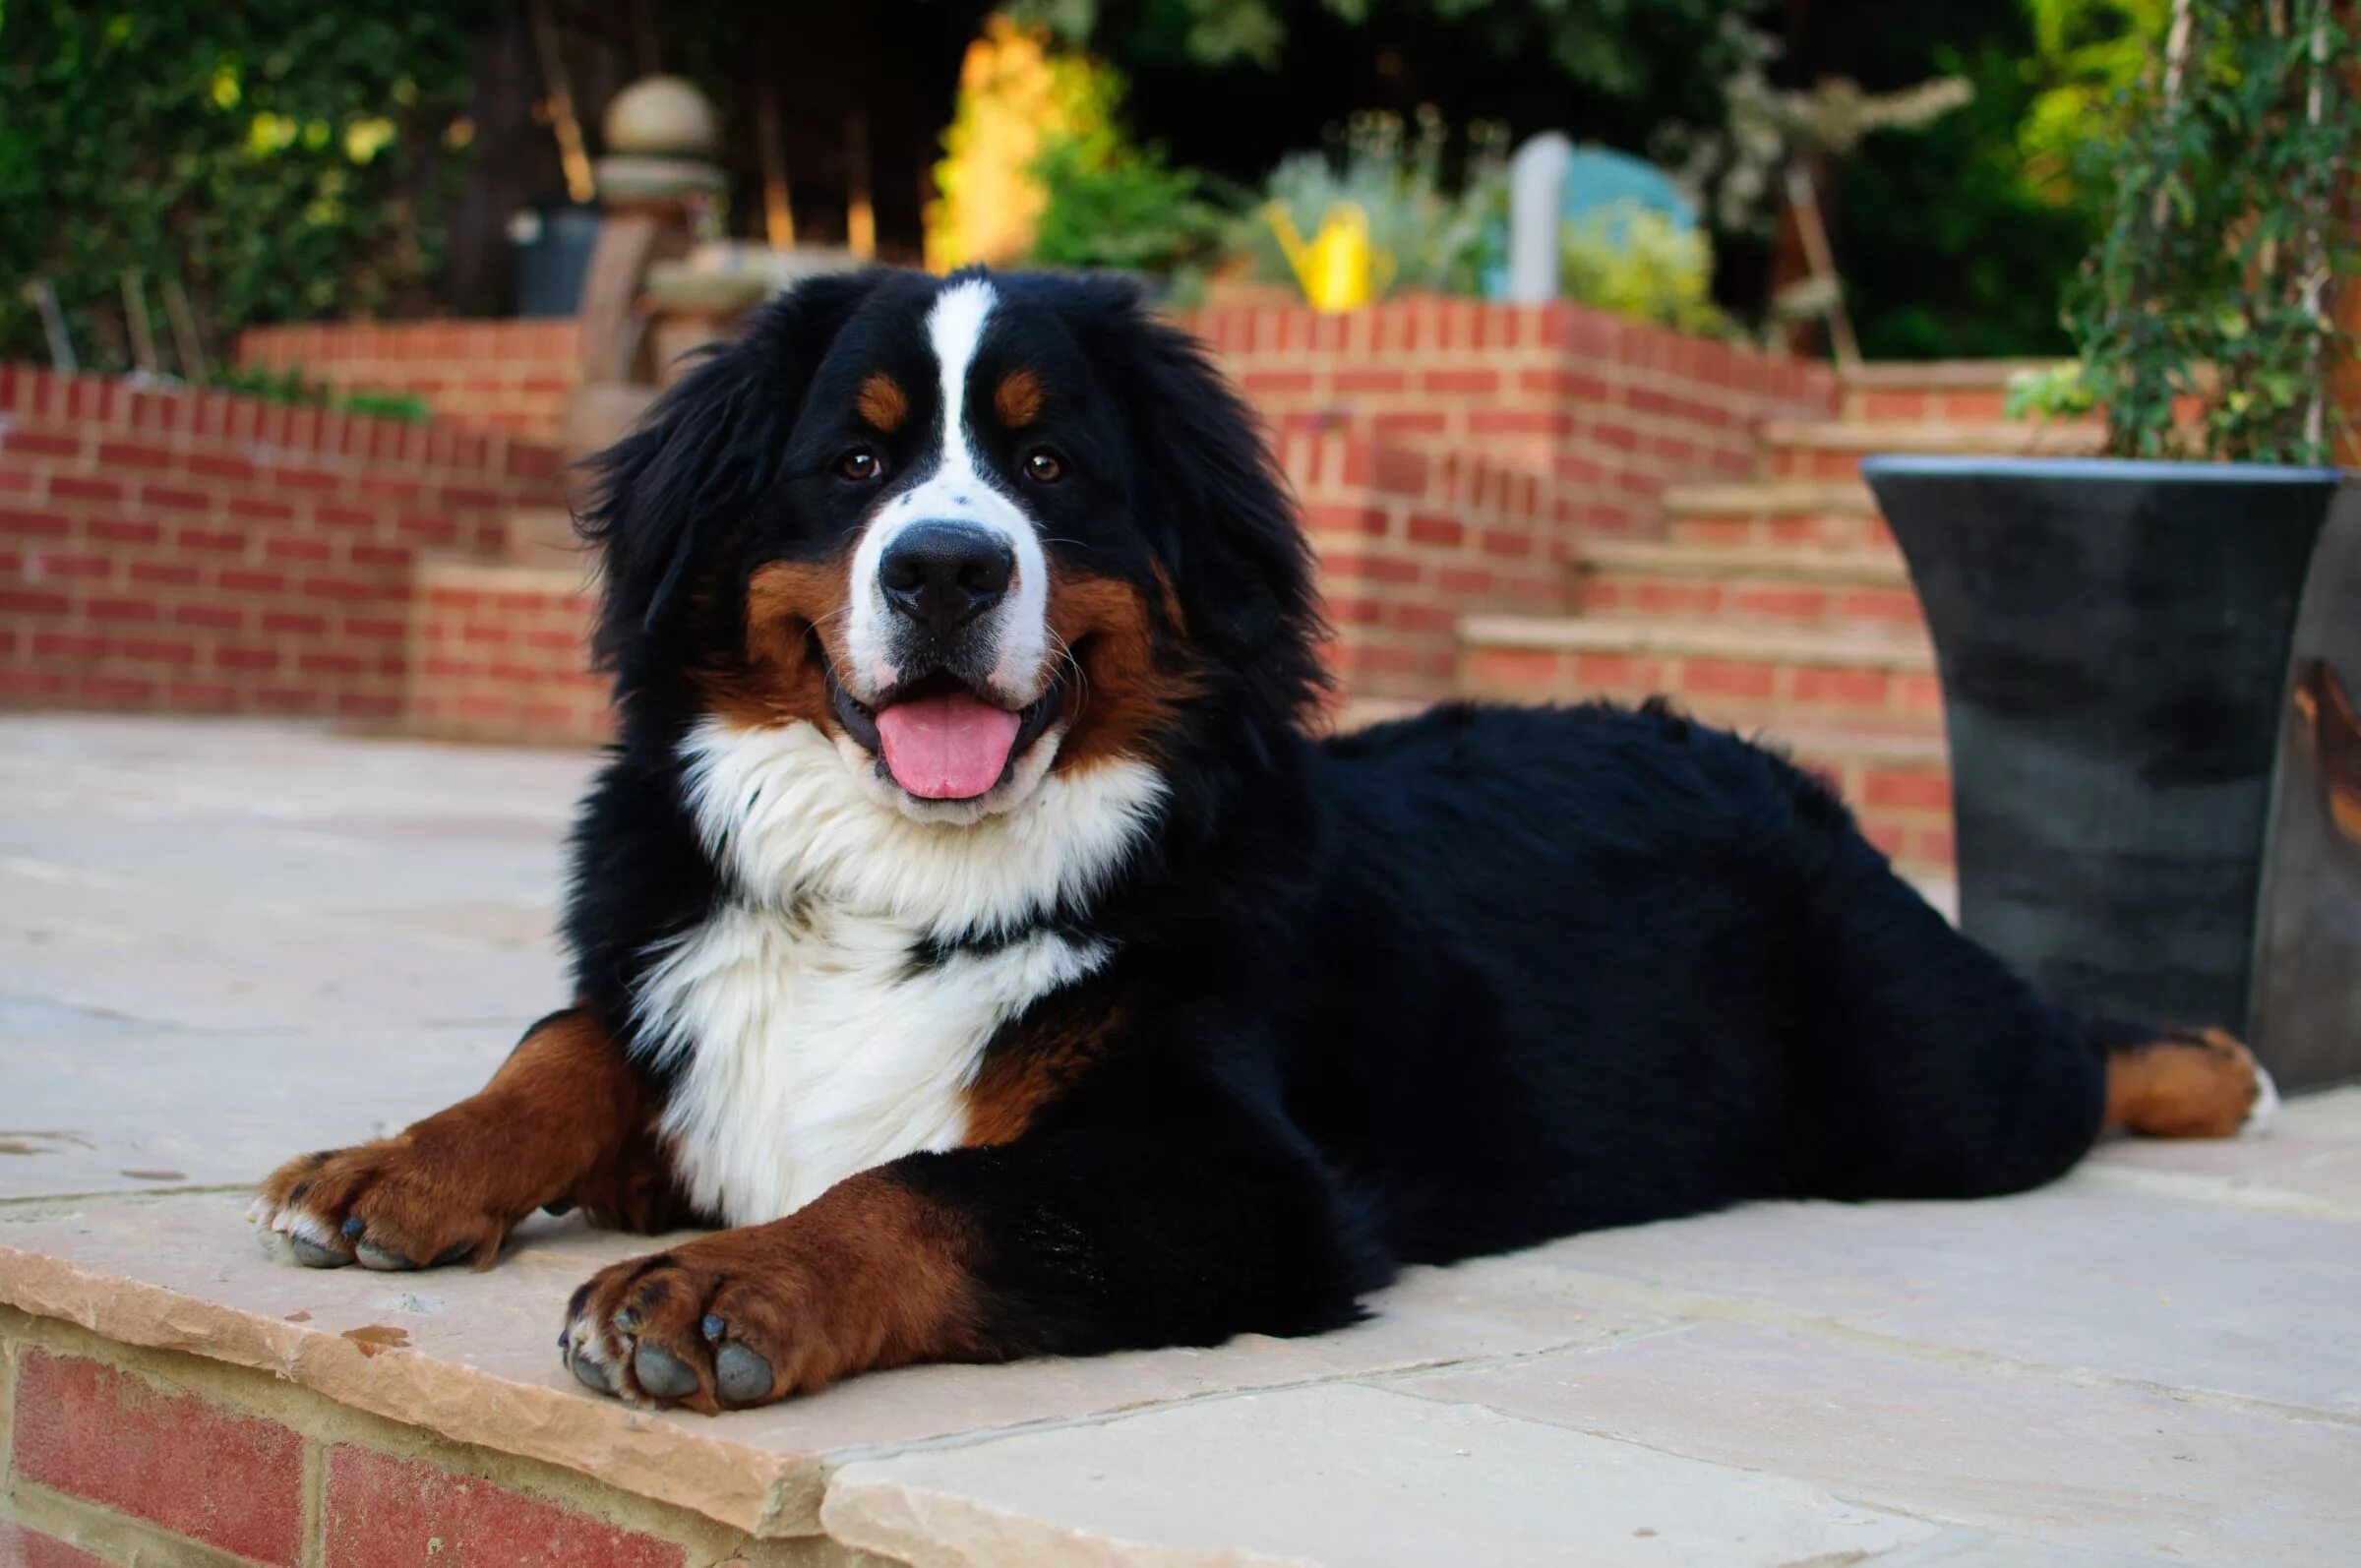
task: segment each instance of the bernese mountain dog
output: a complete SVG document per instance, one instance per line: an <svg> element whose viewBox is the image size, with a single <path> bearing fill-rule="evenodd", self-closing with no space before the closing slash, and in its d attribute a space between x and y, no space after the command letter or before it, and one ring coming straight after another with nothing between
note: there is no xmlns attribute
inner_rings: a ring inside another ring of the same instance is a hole
<svg viewBox="0 0 2361 1568"><path fill-rule="evenodd" d="M1306 544L1255 422L1195 342L1113 278L878 271L803 282L691 371L606 454L582 530L604 554L596 654L613 673L621 735L578 814L564 924L576 1000L533 1026L482 1092L386 1140L295 1159L266 1180L253 1211L271 1244L303 1265L401 1269L495 1259L513 1226L542 1207L633 1232L714 1229L591 1277L566 1306L559 1353L601 1395L708 1412L766 1404L867 1369L1314 1333L1349 1323L1397 1270L1762 1198L1966 1198L2028 1188L2065 1173L2108 1126L2165 1135L2229 1135L2269 1097L2253 1057L2227 1037L2071 1017L1956 931L1890 869L1826 785L1770 751L1658 705L1532 710L1463 704L1323 740L1322 627Z"/></svg>

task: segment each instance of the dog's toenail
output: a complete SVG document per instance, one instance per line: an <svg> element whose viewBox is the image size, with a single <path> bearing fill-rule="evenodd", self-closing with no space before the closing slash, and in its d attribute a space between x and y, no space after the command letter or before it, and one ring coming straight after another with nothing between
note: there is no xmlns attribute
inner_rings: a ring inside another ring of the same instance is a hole
<svg viewBox="0 0 2361 1568"><path fill-rule="evenodd" d="M366 1231L366 1221L354 1215L343 1222L340 1229L345 1236L358 1239Z"/></svg>
<svg viewBox="0 0 2361 1568"><path fill-rule="evenodd" d="M641 1344L634 1356L634 1369L641 1389L656 1398L677 1399L694 1392L697 1386L697 1377L689 1366L671 1354L652 1344Z"/></svg>
<svg viewBox="0 0 2361 1568"><path fill-rule="evenodd" d="M571 1357L567 1359L575 1378L586 1386L602 1394L611 1394L615 1391L612 1380L605 1367L585 1357Z"/></svg>
<svg viewBox="0 0 2361 1568"><path fill-rule="evenodd" d="M766 1360L742 1344L730 1344L720 1351L715 1361L716 1389L722 1402L729 1405L743 1405L760 1400L770 1393L773 1380L772 1370Z"/></svg>
<svg viewBox="0 0 2361 1568"><path fill-rule="evenodd" d="M463 1260L470 1256L475 1249L475 1243L461 1240L435 1257L431 1266L436 1267L444 1267Z"/></svg>
<svg viewBox="0 0 2361 1568"><path fill-rule="evenodd" d="M353 1260L345 1254L301 1236L290 1236L289 1240L290 1249L296 1261L306 1267L321 1268L333 1268L345 1266Z"/></svg>
<svg viewBox="0 0 2361 1568"><path fill-rule="evenodd" d="M708 1342L717 1343L723 1338L727 1326L725 1321L721 1316L708 1314L701 1319L700 1332Z"/></svg>
<svg viewBox="0 0 2361 1568"><path fill-rule="evenodd" d="M364 1267L374 1270L393 1272L413 1270L418 1266L406 1257L365 1240L356 1243L355 1256Z"/></svg>
<svg viewBox="0 0 2361 1568"><path fill-rule="evenodd" d="M570 1199L560 1199L542 1206L544 1214L561 1217L573 1212L576 1205Z"/></svg>

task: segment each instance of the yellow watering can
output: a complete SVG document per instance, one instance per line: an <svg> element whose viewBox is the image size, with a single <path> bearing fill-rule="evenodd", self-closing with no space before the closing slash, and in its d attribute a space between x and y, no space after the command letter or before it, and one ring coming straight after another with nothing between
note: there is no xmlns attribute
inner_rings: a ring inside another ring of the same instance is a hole
<svg viewBox="0 0 2361 1568"><path fill-rule="evenodd" d="M1368 304L1390 284L1396 271L1393 256L1371 245L1367 212L1356 203L1340 202L1328 209L1315 235L1307 243L1280 203L1267 204L1262 212L1279 241L1307 302L1316 310L1327 313L1350 312Z"/></svg>

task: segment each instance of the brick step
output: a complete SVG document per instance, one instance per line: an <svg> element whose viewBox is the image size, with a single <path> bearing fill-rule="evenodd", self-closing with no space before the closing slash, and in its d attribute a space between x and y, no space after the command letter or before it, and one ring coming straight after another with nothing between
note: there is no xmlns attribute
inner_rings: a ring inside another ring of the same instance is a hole
<svg viewBox="0 0 2361 1568"><path fill-rule="evenodd" d="M1923 618L1900 557L1890 549L1830 550L1807 547L1706 546L1698 544L1601 540L1586 547L1578 566L1577 605L1593 617L1671 617L1712 620L1724 626L1755 626L1806 631L1852 631L1867 635L1925 637Z"/></svg>
<svg viewBox="0 0 2361 1568"><path fill-rule="evenodd" d="M1467 694L1522 701L1639 700L1663 693L1706 719L1749 731L1820 730L1874 735L1940 735L1942 724L1940 690L1930 645L1921 637L1775 630L1689 621L1477 616L1462 621L1458 688Z"/></svg>
<svg viewBox="0 0 2361 1568"><path fill-rule="evenodd" d="M1874 453L1901 452L1969 455L2090 455L2102 450L2104 430L2096 421L1956 423L1908 423L1859 420L1819 422L1771 421L1762 427L1766 477L1778 479L1855 480L1861 457Z"/></svg>
<svg viewBox="0 0 2361 1568"><path fill-rule="evenodd" d="M1865 833L1907 875L1915 879L1948 878L1956 868L1948 754L1944 736L1936 734L1882 734L1798 726L1763 734L1761 739L1787 752L1797 762L1828 778L1851 807Z"/></svg>
<svg viewBox="0 0 2361 1568"><path fill-rule="evenodd" d="M589 670L587 636L595 600L580 567L430 558L417 571L405 707L405 727L427 735L518 744L581 745L602 742L611 734L607 680Z"/></svg>
<svg viewBox="0 0 2361 1568"><path fill-rule="evenodd" d="M1742 483L1673 487L1665 494L1665 541L1685 545L1755 548L1799 547L1848 551L1895 550L1894 540L1867 488L1856 481L1760 480Z"/></svg>
<svg viewBox="0 0 2361 1568"><path fill-rule="evenodd" d="M2016 377L2054 370L2060 360L1962 360L1958 361L1892 362L1863 365L1842 372L1842 415L1845 419L1921 423L1990 423L2003 421L2011 383Z"/></svg>

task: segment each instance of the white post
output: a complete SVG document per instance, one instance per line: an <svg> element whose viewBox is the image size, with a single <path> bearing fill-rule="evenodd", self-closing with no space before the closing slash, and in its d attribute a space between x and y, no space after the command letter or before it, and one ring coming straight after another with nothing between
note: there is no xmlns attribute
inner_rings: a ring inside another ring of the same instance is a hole
<svg viewBox="0 0 2361 1568"><path fill-rule="evenodd" d="M1543 303L1557 297L1560 278L1560 230L1565 182L1573 151L1572 143L1561 133L1547 132L1533 137L1513 156L1510 168L1511 208L1508 252L1508 299L1518 303Z"/></svg>

